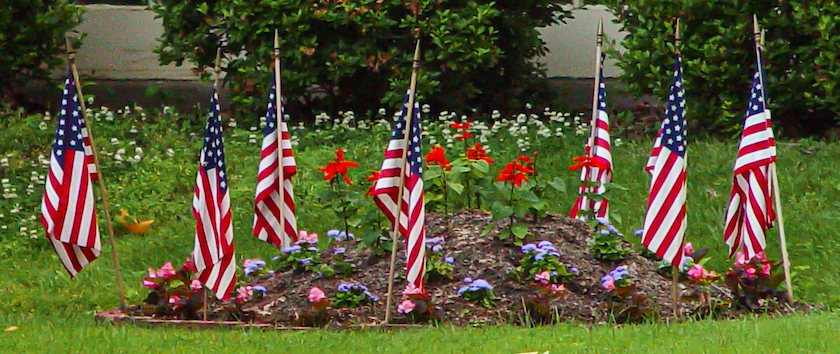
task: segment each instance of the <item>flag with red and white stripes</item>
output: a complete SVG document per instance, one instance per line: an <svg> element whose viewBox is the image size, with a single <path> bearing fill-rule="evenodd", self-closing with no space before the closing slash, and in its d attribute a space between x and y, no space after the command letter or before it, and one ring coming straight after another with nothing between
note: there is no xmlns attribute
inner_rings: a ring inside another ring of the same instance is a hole
<svg viewBox="0 0 840 354"><path fill-rule="evenodd" d="M41 222L62 264L72 278L86 266L101 254L101 245L93 192L93 181L98 178L93 158L87 126L81 113L75 83L71 73L65 83L55 136L53 141L49 172L41 207Z"/></svg>
<svg viewBox="0 0 840 354"><path fill-rule="evenodd" d="M726 214L724 234L724 241L729 246L730 256L734 255L740 247L745 252L748 259L765 249L766 244L765 235L775 219L772 203L771 166L776 160L776 153L774 137L770 121L770 111L766 107L766 96L764 86L760 51L759 49L757 66L754 76L741 140L737 157L735 162L732 192Z"/></svg>
<svg viewBox="0 0 840 354"><path fill-rule="evenodd" d="M410 122L410 127L406 127L406 114L409 97L413 93L409 92L406 96L400 115L396 122L395 129L386 151L379 178L376 182L372 194L376 203L393 225L397 218L399 222L399 232L406 241L407 274L406 278L408 282L424 292L425 256L425 226L424 183L422 177L422 164L420 119L418 111L419 105L415 99ZM404 186L401 200L398 208L397 203L400 184Z"/></svg>
<svg viewBox="0 0 840 354"><path fill-rule="evenodd" d="M581 169L581 181L585 183L580 186L577 199L570 214L571 217L584 220L587 218L580 212L592 210L594 217L608 219L608 200L604 194L606 190L606 184L612 182L612 168L611 145L609 130L609 119L606 109L606 93L602 68L598 74L600 78L599 82L595 126L590 127L595 130L595 144L591 142L592 135L586 145L594 163ZM601 197L591 199L587 194L594 194ZM600 59L602 64L601 69L606 55L602 54ZM590 186L587 184L595 184Z"/></svg>
<svg viewBox="0 0 840 354"><path fill-rule="evenodd" d="M670 87L665 116L657 143L651 156L652 167L649 171L652 177L647 209L644 220L642 243L650 250L672 265L679 266L683 263L683 241L686 228L686 143L685 104L680 55L676 55L676 60L672 83Z"/></svg>
<svg viewBox="0 0 840 354"><path fill-rule="evenodd" d="M287 124L282 117L283 109L281 100L277 99L275 88L273 85L269 97L262 148L255 202L255 215L253 229L254 236L278 247L289 247L298 239L296 228L295 205L291 179L297 172ZM280 118L277 114L279 104Z"/></svg>
<svg viewBox="0 0 840 354"><path fill-rule="evenodd" d="M197 223L196 228L194 253L195 263L200 281L214 293L217 298L224 300L228 299L236 281L235 273L236 267L233 240L233 231L231 222L230 199L228 192L227 177L223 146L222 127L219 115L218 95L214 86L212 94L211 109L205 129L204 145L201 152L192 207L193 213Z"/></svg>

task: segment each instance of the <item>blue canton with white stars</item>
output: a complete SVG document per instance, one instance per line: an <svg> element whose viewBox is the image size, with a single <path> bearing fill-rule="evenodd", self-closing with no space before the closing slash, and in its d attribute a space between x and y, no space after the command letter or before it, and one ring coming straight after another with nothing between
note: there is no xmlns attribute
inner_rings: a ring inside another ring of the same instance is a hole
<svg viewBox="0 0 840 354"><path fill-rule="evenodd" d="M606 93L603 72L603 64L606 58L606 54L601 54L601 66L599 72L599 83L600 81L598 92L598 110L606 111Z"/></svg>
<svg viewBox="0 0 840 354"><path fill-rule="evenodd" d="M83 122L80 115L78 97L72 75L66 80L62 98L62 102L58 118L58 123L53 145L53 151L59 165L64 165L64 152L69 149L80 151L84 151L84 147L82 133Z"/></svg>
<svg viewBox="0 0 840 354"><path fill-rule="evenodd" d="M415 99L415 107L412 111L411 129L407 137L409 149L406 156L407 162L411 173L419 178L422 178L422 165L421 140L419 116L418 112L419 106ZM403 110L400 116L396 122L394 133L391 139L401 139L404 137L405 113L407 111L409 95L407 93L403 106Z"/></svg>
<svg viewBox="0 0 840 354"><path fill-rule="evenodd" d="M680 58L677 54L672 84L670 87L667 106L662 127L661 145L665 148L680 156L684 157L686 148L685 143L686 134L685 129L685 101L684 97L685 91L683 87L683 77Z"/></svg>
<svg viewBox="0 0 840 354"><path fill-rule="evenodd" d="M266 116L266 125L264 128L264 135L268 135L274 133L276 125L277 119L276 120L277 114L275 94L275 87L276 86L272 85L270 90L269 101ZM282 113L282 106L281 108L281 115Z"/></svg>
<svg viewBox="0 0 840 354"><path fill-rule="evenodd" d="M205 134L203 152L203 167L205 170L218 169L218 173L219 185L222 192L226 192L227 188L227 179L223 145L221 121L219 115L218 95L214 87L212 94L211 103L211 110L205 130Z"/></svg>
<svg viewBox="0 0 840 354"><path fill-rule="evenodd" d="M746 117L748 117L765 112L765 96L762 83L761 63L759 62L758 66L754 75L750 96L746 113Z"/></svg>

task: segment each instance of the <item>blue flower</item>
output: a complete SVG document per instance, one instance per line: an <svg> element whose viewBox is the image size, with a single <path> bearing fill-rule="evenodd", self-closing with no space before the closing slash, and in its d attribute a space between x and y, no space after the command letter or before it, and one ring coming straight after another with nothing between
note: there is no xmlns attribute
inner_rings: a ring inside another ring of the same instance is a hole
<svg viewBox="0 0 840 354"><path fill-rule="evenodd" d="M534 260L539 261L544 259L544 257L545 253L538 253L533 256L533 258Z"/></svg>
<svg viewBox="0 0 840 354"><path fill-rule="evenodd" d="M436 237L432 238L427 238L425 241L426 244L434 244L442 242L444 240L443 237Z"/></svg>
<svg viewBox="0 0 840 354"><path fill-rule="evenodd" d="M532 252L537 250L537 246L534 244L528 243L530 244L528 244L521 246L521 251L524 253Z"/></svg>
<svg viewBox="0 0 840 354"><path fill-rule="evenodd" d="M559 258L560 254L557 252L549 252L548 254L552 256L557 257Z"/></svg>
<svg viewBox="0 0 840 354"><path fill-rule="evenodd" d="M596 220L601 224L609 226L611 225L607 218L601 217L596 217Z"/></svg>
<svg viewBox="0 0 840 354"><path fill-rule="evenodd" d="M344 254L345 252L345 248L343 247L337 247L339 248L335 248L333 252L334 255L340 254Z"/></svg>
<svg viewBox="0 0 840 354"><path fill-rule="evenodd" d="M368 294L369 297L371 301L376 302L379 300L379 297L371 294Z"/></svg>
<svg viewBox="0 0 840 354"><path fill-rule="evenodd" d="M299 262L304 265L307 265L311 263L312 259L311 257L310 257L299 260L301 261Z"/></svg>
<svg viewBox="0 0 840 354"><path fill-rule="evenodd" d="M275 256L271 258L273 259L271 260L276 261L280 259L280 258L279 256Z"/></svg>
<svg viewBox="0 0 840 354"><path fill-rule="evenodd" d="M353 233L348 233L346 236L347 239L355 239L355 237Z"/></svg>
<svg viewBox="0 0 840 354"><path fill-rule="evenodd" d="M578 268L574 267L572 267L571 266L570 271L573 273L577 274L579 272Z"/></svg>
<svg viewBox="0 0 840 354"><path fill-rule="evenodd" d="M264 295L267 291L268 290L264 287L260 285L256 285L252 286L252 288L253 291L258 291L263 293Z"/></svg>
<svg viewBox="0 0 840 354"><path fill-rule="evenodd" d="M540 241L537 245L538 248L542 248L552 246L551 242L547 241Z"/></svg>
<svg viewBox="0 0 840 354"><path fill-rule="evenodd" d="M335 229L333 229L326 232L327 236L332 238L336 238L338 237L340 233L339 230Z"/></svg>
<svg viewBox="0 0 840 354"><path fill-rule="evenodd" d="M352 284L346 283L340 283L337 288L338 291L347 292L352 289Z"/></svg>
<svg viewBox="0 0 840 354"><path fill-rule="evenodd" d="M471 287L475 288L480 289L492 290L492 286L486 281L482 279L476 279L471 283Z"/></svg>
<svg viewBox="0 0 840 354"><path fill-rule="evenodd" d="M469 284L468 286L464 286L458 289L457 294L462 294L470 289L470 288Z"/></svg>
<svg viewBox="0 0 840 354"><path fill-rule="evenodd" d="M604 229L599 230L600 234L604 235L608 235L610 232L611 231Z"/></svg>
<svg viewBox="0 0 840 354"><path fill-rule="evenodd" d="M434 252L441 252L443 250L443 246L441 245L435 245L430 249Z"/></svg>
<svg viewBox="0 0 840 354"><path fill-rule="evenodd" d="M344 231L340 231L338 237L336 238L341 239L346 239L347 237L347 233Z"/></svg>
<svg viewBox="0 0 840 354"><path fill-rule="evenodd" d="M317 247L311 246L313 247L308 247L307 250L310 251L315 252L319 252L319 249Z"/></svg>
<svg viewBox="0 0 840 354"><path fill-rule="evenodd" d="M608 229L609 231L614 233L620 236L624 236L612 225L608 225Z"/></svg>
<svg viewBox="0 0 840 354"><path fill-rule="evenodd" d="M643 233L643 229L639 229L639 230L634 231L634 235L639 236L641 236Z"/></svg>
<svg viewBox="0 0 840 354"><path fill-rule="evenodd" d="M472 283L472 278L468 277L464 277L462 281L465 283Z"/></svg>
<svg viewBox="0 0 840 354"><path fill-rule="evenodd" d="M294 245L289 247L284 247L282 250L282 252L287 253L292 253L299 252L301 249L302 248L298 245Z"/></svg>
<svg viewBox="0 0 840 354"><path fill-rule="evenodd" d="M452 257L445 257L444 259L444 263L445 262L452 264L454 263L454 258Z"/></svg>
<svg viewBox="0 0 840 354"><path fill-rule="evenodd" d="M558 274L558 272L553 270L551 272L552 277L553 276L557 276Z"/></svg>
<svg viewBox="0 0 840 354"><path fill-rule="evenodd" d="M544 252L557 251L555 247L551 245L547 245L549 246L542 247L541 250L542 251Z"/></svg>

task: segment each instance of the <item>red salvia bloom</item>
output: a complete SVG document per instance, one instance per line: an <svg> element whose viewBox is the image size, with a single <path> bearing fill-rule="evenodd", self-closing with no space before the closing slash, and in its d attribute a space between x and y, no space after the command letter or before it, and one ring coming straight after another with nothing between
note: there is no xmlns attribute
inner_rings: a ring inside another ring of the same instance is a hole
<svg viewBox="0 0 840 354"><path fill-rule="evenodd" d="M489 163L493 163L493 160L486 155L486 150L478 143L476 143L474 148L467 149L467 158L471 160L484 160Z"/></svg>
<svg viewBox="0 0 840 354"><path fill-rule="evenodd" d="M355 162L344 160L344 150L339 148L336 152L336 159L328 163L326 167L317 169L320 171L325 172L324 180L329 180L332 184L338 175L341 175L348 185L352 185L351 181L347 175L348 167L356 167L359 165Z"/></svg>
<svg viewBox="0 0 840 354"><path fill-rule="evenodd" d="M471 137L471 133L467 130L470 126L470 122L465 122L463 123L452 123L451 122L450 127L460 130L461 135L455 136L455 140L464 140Z"/></svg>
<svg viewBox="0 0 840 354"><path fill-rule="evenodd" d="M369 189L367 193L368 197L374 195L372 194L375 188L376 180L377 182L380 177L380 172L378 171L371 171L371 176L369 176L366 180L370 182L374 182Z"/></svg>
<svg viewBox="0 0 840 354"><path fill-rule="evenodd" d="M440 165L443 169L447 171L451 170L451 166L449 166L450 162L446 159L445 154L443 147L437 146L430 152L426 156L426 163L430 165Z"/></svg>
<svg viewBox="0 0 840 354"><path fill-rule="evenodd" d="M533 171L519 162L519 158L515 161L507 164L505 169L500 171L500 177L496 181L508 182L512 183L516 186L521 186L523 181L528 181L527 175L533 173Z"/></svg>
<svg viewBox="0 0 840 354"><path fill-rule="evenodd" d="M585 156L577 157L573 158L573 162L578 162L577 164L573 165L569 168L570 171L574 171L583 168L595 167L603 169L610 168L606 165L592 156L590 156L590 152L591 148L587 145Z"/></svg>

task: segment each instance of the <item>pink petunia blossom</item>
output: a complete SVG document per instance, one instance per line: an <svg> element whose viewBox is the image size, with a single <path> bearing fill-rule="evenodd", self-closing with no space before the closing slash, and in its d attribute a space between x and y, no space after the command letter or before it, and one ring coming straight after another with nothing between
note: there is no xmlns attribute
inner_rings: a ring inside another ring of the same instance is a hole
<svg viewBox="0 0 840 354"><path fill-rule="evenodd" d="M765 263L765 264L762 268L761 273L765 275L770 275L770 273L771 267L769 263Z"/></svg>
<svg viewBox="0 0 840 354"><path fill-rule="evenodd" d="M415 286L413 283L409 283L406 287L402 294L404 295L402 296L416 295L423 294L422 290Z"/></svg>
<svg viewBox="0 0 840 354"><path fill-rule="evenodd" d="M564 284L553 284L549 286L549 291L550 289L551 293L556 294L566 292L566 289Z"/></svg>
<svg viewBox="0 0 840 354"><path fill-rule="evenodd" d="M169 303L172 304L173 304L179 301L180 299L180 297L176 295L173 296L169 298Z"/></svg>
<svg viewBox="0 0 840 354"><path fill-rule="evenodd" d="M157 273L157 276L165 278L168 277L175 275L176 273L171 263L172 262L166 262Z"/></svg>
<svg viewBox="0 0 840 354"><path fill-rule="evenodd" d="M186 258L185 263L184 261L183 267L194 273L198 272L197 271L197 268L192 258Z"/></svg>
<svg viewBox="0 0 840 354"><path fill-rule="evenodd" d="M314 303L320 302L326 298L325 294L320 288L316 287L312 287L309 292L308 298L309 302Z"/></svg>
<svg viewBox="0 0 840 354"><path fill-rule="evenodd" d="M699 264L695 264L692 268L688 270L688 276L692 279L698 280L703 278L704 276L705 271L703 265Z"/></svg>
<svg viewBox="0 0 840 354"><path fill-rule="evenodd" d="M762 251L755 254L754 258L758 258L762 263L766 263L768 260L764 251Z"/></svg>
<svg viewBox="0 0 840 354"><path fill-rule="evenodd" d="M252 286L242 286L237 289L238 295L235 297L237 301L243 302L248 301L253 295L253 291Z"/></svg>
<svg viewBox="0 0 840 354"><path fill-rule="evenodd" d="M690 257L694 252L694 247L693 249L692 243L688 242L683 246L683 250L684 254Z"/></svg>
<svg viewBox="0 0 840 354"><path fill-rule="evenodd" d="M305 243L314 244L318 243L318 237L317 233L308 233L308 232L304 230L300 230L299 233L299 237L297 243Z"/></svg>
<svg viewBox="0 0 840 354"><path fill-rule="evenodd" d="M756 272L757 272L755 268L751 267L746 269L747 278L749 279L753 279L755 276Z"/></svg>
<svg viewBox="0 0 840 354"><path fill-rule="evenodd" d="M408 299L406 299L401 302L398 306L397 312L399 313L403 313L404 314L409 313L415 308L416 304L412 301Z"/></svg>
<svg viewBox="0 0 840 354"><path fill-rule="evenodd" d="M201 281L197 279L193 279L190 284L190 288L194 291L198 292L199 291L203 288L203 285Z"/></svg>
<svg viewBox="0 0 840 354"><path fill-rule="evenodd" d="M535 275L535 281L537 281L541 282L547 285L549 281L551 276L549 272L547 271L542 271L542 272Z"/></svg>
<svg viewBox="0 0 840 354"><path fill-rule="evenodd" d="M737 252L735 256L736 259L735 264L737 266L746 264L747 260L745 254L742 252Z"/></svg>

